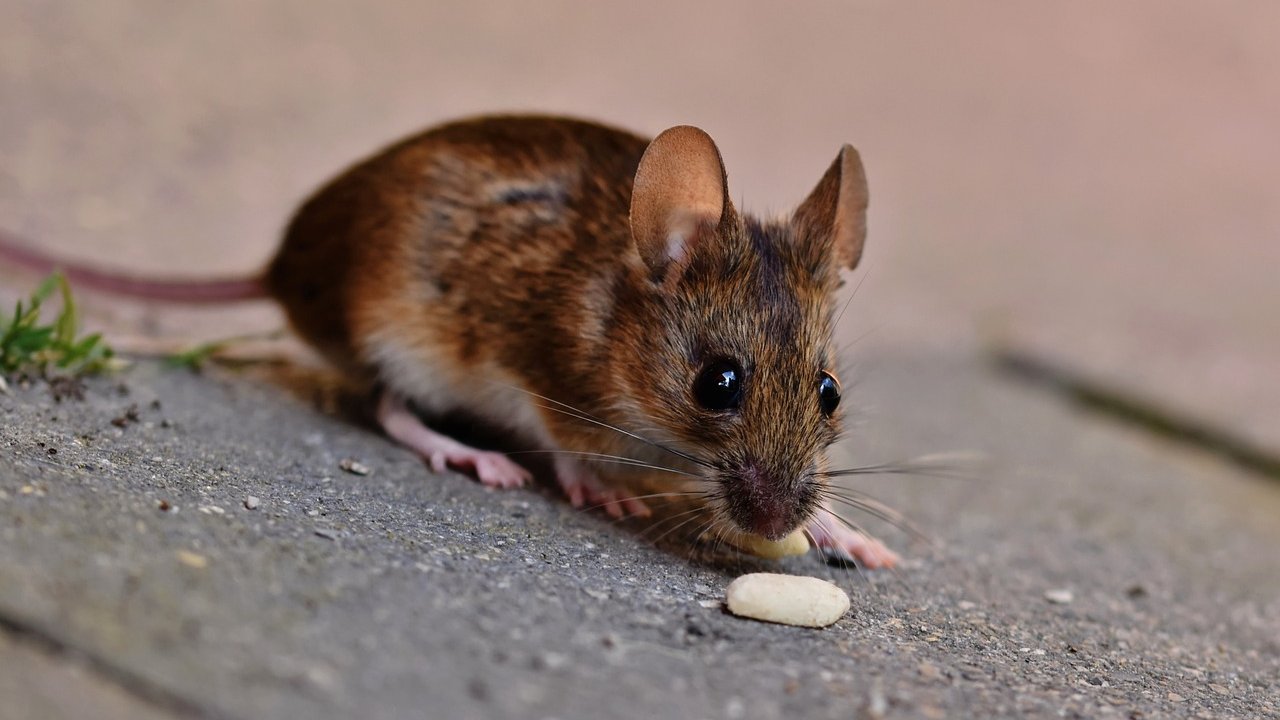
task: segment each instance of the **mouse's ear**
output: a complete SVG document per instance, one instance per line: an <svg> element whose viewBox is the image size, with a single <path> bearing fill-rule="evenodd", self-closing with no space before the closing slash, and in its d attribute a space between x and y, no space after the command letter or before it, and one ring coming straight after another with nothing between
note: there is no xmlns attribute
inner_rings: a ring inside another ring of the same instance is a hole
<svg viewBox="0 0 1280 720"><path fill-rule="evenodd" d="M837 267L855 268L861 257L866 234L866 215L869 198L866 177L859 154L851 145L845 144L836 159L810 194L796 210L794 220L799 229L802 242L816 243L815 251L835 261Z"/></svg>
<svg viewBox="0 0 1280 720"><path fill-rule="evenodd" d="M715 230L729 205L726 189L726 174L718 148L706 132L693 126L676 126L661 133L650 143L641 160L635 178L630 210L630 228L639 253L654 277L661 277L672 263L679 264L688 254L690 247L701 233Z"/></svg>

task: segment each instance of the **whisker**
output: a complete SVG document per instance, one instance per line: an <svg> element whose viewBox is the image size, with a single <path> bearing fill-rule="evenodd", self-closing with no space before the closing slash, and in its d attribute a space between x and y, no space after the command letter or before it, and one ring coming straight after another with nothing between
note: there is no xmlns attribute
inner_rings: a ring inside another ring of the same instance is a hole
<svg viewBox="0 0 1280 720"><path fill-rule="evenodd" d="M866 280L870 273L869 264L860 279L841 309L832 325L833 328L837 329L844 314L858 293L863 284Z"/></svg>
<svg viewBox="0 0 1280 720"><path fill-rule="evenodd" d="M920 540L932 544L934 540L902 513L879 501L859 493L848 495L829 487L821 489L820 493L823 497L842 504L854 509L862 511L894 526Z"/></svg>
<svg viewBox="0 0 1280 720"><path fill-rule="evenodd" d="M563 450L525 450L523 451L514 451L503 453L508 456L517 455L542 454L561 454L588 457L600 462L606 462L650 469L697 478L702 476L691 473L623 456L591 452Z"/></svg>
<svg viewBox="0 0 1280 720"><path fill-rule="evenodd" d="M836 551L835 548L824 549L816 541L814 545L823 556L827 563L836 561L847 570L849 565L853 567L863 582L869 582L868 577L856 558L851 555L845 554L843 550ZM834 536L834 533L820 516L815 516L811 519L817 523L828 536ZM827 508L819 508L835 519L841 521L840 517ZM850 524L850 528L865 535L867 534L859 530L854 525Z"/></svg>
<svg viewBox="0 0 1280 720"><path fill-rule="evenodd" d="M629 496L591 505L585 505L578 510L581 512L586 512L621 504L631 500L642 500L660 498L687 497L699 497L705 494L700 491L671 491L635 496ZM620 521L628 519L632 516L624 516L620 518L615 519Z"/></svg>
<svg viewBox="0 0 1280 720"><path fill-rule="evenodd" d="M707 492L699 490L691 490L687 491L667 491L629 497L628 499L642 500L658 498L681 497L705 497Z"/></svg>
<svg viewBox="0 0 1280 720"><path fill-rule="evenodd" d="M715 493L702 491L698 493L704 502L700 503L695 503L691 508L663 518L652 523L640 533L642 537L668 523L679 518L698 513L709 512L710 508L707 500L716 496Z"/></svg>
<svg viewBox="0 0 1280 720"><path fill-rule="evenodd" d="M809 543L810 547L816 550L820 556L826 557L823 551L818 544L817 539L809 529L807 523L800 525L800 530ZM827 562L822 563L826 568L826 572L834 584L835 578L835 568L831 563ZM844 568L846 579L849 577L848 567Z"/></svg>
<svg viewBox="0 0 1280 720"><path fill-rule="evenodd" d="M661 540L682 527L686 525L694 520L699 519L697 515L693 515L668 530L658 537L653 539L652 542L655 546L659 544ZM705 510L705 508L695 508L695 511ZM691 513L683 513L687 515Z"/></svg>
<svg viewBox="0 0 1280 720"><path fill-rule="evenodd" d="M732 544L729 541L729 533L737 530L730 523L718 517L712 529L713 535L713 552L717 553L722 552L725 547Z"/></svg>
<svg viewBox="0 0 1280 720"><path fill-rule="evenodd" d="M887 322L881 322L862 333L852 341L841 345L838 350L838 355L844 356L854 347L865 339L886 327Z"/></svg>
<svg viewBox="0 0 1280 720"><path fill-rule="evenodd" d="M971 475L965 474L961 465L972 465L981 460L983 456L971 453L940 453L920 456L914 459L834 470L823 471L819 474L829 477L842 477L854 475L897 474L915 475L940 478L965 480L972 479Z"/></svg>
<svg viewBox="0 0 1280 720"><path fill-rule="evenodd" d="M838 522L844 525L851 530L860 534L865 538L871 540L872 536L863 528L850 520L836 513L832 510L828 508L820 508ZM902 577L898 570L891 566L885 568L895 576L898 580L903 581ZM864 579L867 579L867 575L863 574Z"/></svg>
<svg viewBox="0 0 1280 720"><path fill-rule="evenodd" d="M703 539L709 532L711 536L710 545L708 549L711 555L715 556L721 553L726 545L733 545L727 542L728 532L734 528L717 515L713 513L707 525L697 536L694 541L699 544L703 544ZM742 553L741 549L734 546L735 552Z"/></svg>
<svg viewBox="0 0 1280 720"><path fill-rule="evenodd" d="M670 515L653 522L649 523L649 525L639 532L641 537L645 537L650 533L656 530L664 525L677 519L683 517L702 511L702 507L694 507L694 508Z"/></svg>
<svg viewBox="0 0 1280 720"><path fill-rule="evenodd" d="M608 429L679 457L688 461L708 468L715 469L715 465L691 454L676 450L632 432L617 427L596 418L587 413L567 404L525 389L512 386L507 386L558 406L538 405L544 409L560 413Z"/></svg>

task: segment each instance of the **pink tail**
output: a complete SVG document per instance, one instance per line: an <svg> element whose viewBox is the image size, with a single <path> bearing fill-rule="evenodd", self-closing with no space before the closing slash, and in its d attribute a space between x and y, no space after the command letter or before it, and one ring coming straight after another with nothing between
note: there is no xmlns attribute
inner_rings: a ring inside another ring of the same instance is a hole
<svg viewBox="0 0 1280 720"><path fill-rule="evenodd" d="M160 279L139 277L127 274L100 270L67 262L30 248L0 230L0 259L43 275L59 269L74 287L135 298L187 304L214 304L265 299L269 297L259 277L200 280Z"/></svg>

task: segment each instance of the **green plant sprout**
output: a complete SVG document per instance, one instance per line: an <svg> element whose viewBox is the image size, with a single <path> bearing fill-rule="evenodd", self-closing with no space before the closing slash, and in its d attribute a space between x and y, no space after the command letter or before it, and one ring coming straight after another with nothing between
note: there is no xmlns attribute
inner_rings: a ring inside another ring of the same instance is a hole
<svg viewBox="0 0 1280 720"><path fill-rule="evenodd" d="M80 320L69 283L61 273L55 272L44 279L26 302L19 300L10 318L0 314L0 374L28 373L46 375L53 369L72 375L92 374L114 367L113 352L98 332L79 338ZM55 292L60 292L62 304L60 312L51 324L42 324L41 309Z"/></svg>
<svg viewBox="0 0 1280 720"><path fill-rule="evenodd" d="M188 369L194 371L198 371L218 353L239 340L237 337L232 339L218 340L201 343L167 356L165 360L169 366Z"/></svg>
<svg viewBox="0 0 1280 720"><path fill-rule="evenodd" d="M216 361L235 365L236 362L218 356L228 349L245 343L262 340L275 340L287 334L282 330L270 331L271 332L245 334L199 343L166 357L166 363L171 367L185 368L194 371L200 371L205 364Z"/></svg>

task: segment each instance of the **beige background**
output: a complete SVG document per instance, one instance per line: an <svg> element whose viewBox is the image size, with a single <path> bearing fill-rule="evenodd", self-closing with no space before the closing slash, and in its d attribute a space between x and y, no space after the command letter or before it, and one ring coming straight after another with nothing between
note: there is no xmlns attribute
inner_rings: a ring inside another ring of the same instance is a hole
<svg viewBox="0 0 1280 720"><path fill-rule="evenodd" d="M759 212L783 211L802 198L845 141L859 146L868 168L874 200L864 282L843 330L863 354L890 343L942 349L994 340L1023 347L1224 425L1242 435L1280 449L1280 42L1280 4L1179 2L558 3L234 1L208 3L7 1L0 4L0 225L69 256L137 270L198 275L252 271L269 256L282 223L297 199L341 166L408 131L462 114L529 109L581 114L651 133L678 122L700 124L720 141L735 196ZM95 322L197 336L273 327L279 320L267 310L197 314L95 301ZM8 294L31 280L8 274Z"/></svg>

